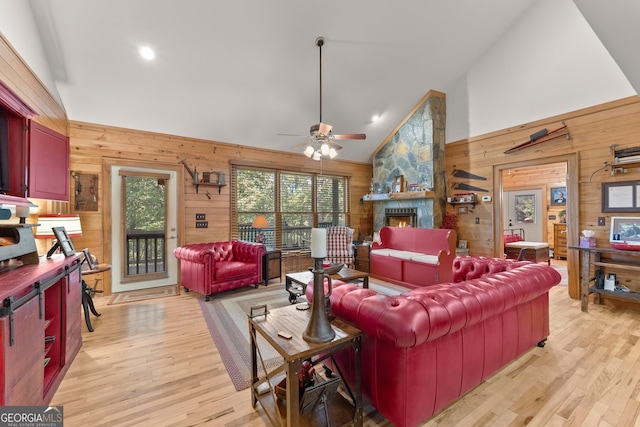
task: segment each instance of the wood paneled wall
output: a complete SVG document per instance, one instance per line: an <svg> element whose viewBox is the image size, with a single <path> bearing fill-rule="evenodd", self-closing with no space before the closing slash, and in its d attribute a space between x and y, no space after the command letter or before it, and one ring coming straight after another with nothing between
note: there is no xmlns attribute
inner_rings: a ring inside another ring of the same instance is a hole
<svg viewBox="0 0 640 427"><path fill-rule="evenodd" d="M279 152L211 141L146 132L71 121L70 126L71 150L71 170L75 172L97 174L100 185L99 191L98 210L93 212L80 212L83 226L83 236L77 239L77 247L88 247L102 260L110 262L108 219L111 213L104 210L104 195L107 184L103 171L103 164L138 161L159 167L167 166L174 167L184 160L191 169L195 168L199 171L222 171L230 179L230 161L255 165L276 166L292 170L317 172L351 176L351 226L357 230L362 218L371 214L360 203L360 197L368 192L372 175L372 165L338 160L318 162L308 159L299 152ZM229 186L222 187L220 195L215 187L200 187L198 194L189 174L184 170L179 188L183 192L184 204L178 211L183 218L184 228L179 232L180 244L208 241L221 241L230 239L230 216L231 212ZM210 228L195 230L195 213L205 213ZM210 198L205 194L208 190Z"/></svg>
<svg viewBox="0 0 640 427"><path fill-rule="evenodd" d="M67 135L67 127L68 123L66 113L64 110L50 94L44 85L35 75L29 67L22 59L2 34L0 34L0 80L16 94L23 102L31 107L38 115L33 120L62 134Z"/></svg>
<svg viewBox="0 0 640 427"><path fill-rule="evenodd" d="M603 214L601 207L601 183L640 179L640 172L636 169L629 169L628 173L612 176L609 167L603 169L605 162L612 162L613 156L610 147L617 143L618 149L640 146L640 96L631 97L517 126L482 136L447 144L446 151L448 189L449 194L459 192L453 188L456 183L461 182L485 188L489 191L477 194L492 196L492 202L479 202L472 213L458 216L457 230L460 238L468 241L471 255L501 256L501 239L496 222L501 202L501 188L504 184L499 177L503 170L561 162L567 163L568 178L566 182L568 194L567 211L567 236L569 245L578 245L579 230L590 229L595 230L598 245L608 245L608 236L611 216L638 216L638 214ZM530 135L544 128L550 131L559 128L563 122L569 127L570 139L560 138L509 154L503 152L530 139ZM576 250L569 250L568 259L569 281L569 293L573 298L578 298L578 255ZM487 178L486 182L457 178L452 175L454 169L465 170ZM597 219L602 216L606 218L605 226L597 226ZM639 286L625 281L630 288L638 290ZM456 214L455 207L449 206L448 211ZM474 223L477 216L480 224Z"/></svg>

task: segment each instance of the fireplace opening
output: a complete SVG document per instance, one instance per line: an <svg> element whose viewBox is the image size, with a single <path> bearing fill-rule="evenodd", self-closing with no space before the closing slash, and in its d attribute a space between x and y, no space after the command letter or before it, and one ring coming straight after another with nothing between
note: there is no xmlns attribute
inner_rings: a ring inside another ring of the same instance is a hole
<svg viewBox="0 0 640 427"><path fill-rule="evenodd" d="M393 227L416 227L417 223L417 208L385 208L385 225Z"/></svg>

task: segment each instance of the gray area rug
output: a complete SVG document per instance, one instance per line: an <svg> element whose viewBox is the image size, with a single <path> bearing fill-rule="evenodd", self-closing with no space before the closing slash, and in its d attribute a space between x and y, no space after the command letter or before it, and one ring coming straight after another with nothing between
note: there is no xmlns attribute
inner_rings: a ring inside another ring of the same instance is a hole
<svg viewBox="0 0 640 427"><path fill-rule="evenodd" d="M209 330L227 371L235 387L239 391L251 386L251 369L250 342L248 324L248 315L251 311L251 307L266 304L268 310L290 305L288 295L283 284L272 284L266 287L261 285L258 289L251 287L246 287L213 296L209 303L199 298L199 303ZM262 338L258 336L258 343L266 368L270 370L282 364L282 357ZM298 298L301 303L303 298Z"/></svg>
<svg viewBox="0 0 640 427"><path fill-rule="evenodd" d="M245 287L213 296L209 303L202 298L198 299L205 321L227 371L237 391L250 387L251 383L251 363L248 318L252 306L267 305L268 310L290 305L286 291L283 283L274 283L267 286L261 286L257 289L250 287ZM258 343L266 369L271 370L282 364L282 357L259 335ZM370 288L385 294L397 294L407 289L392 285L370 280ZM306 302L306 297L298 297L298 303Z"/></svg>

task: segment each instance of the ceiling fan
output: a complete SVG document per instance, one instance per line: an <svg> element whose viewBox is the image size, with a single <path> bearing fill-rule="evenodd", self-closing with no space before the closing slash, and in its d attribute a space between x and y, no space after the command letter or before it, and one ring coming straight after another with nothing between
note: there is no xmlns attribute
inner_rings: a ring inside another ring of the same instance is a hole
<svg viewBox="0 0 640 427"><path fill-rule="evenodd" d="M324 37L318 37L314 42L319 48L319 123L315 124L310 127L310 134L308 139L305 143L295 146L294 149L305 146L304 155L315 160L320 160L324 155L334 159L337 155L337 151L343 147L333 140L362 140L366 139L365 133L353 134L334 134L332 131L332 125L322 122L322 47L324 44Z"/></svg>

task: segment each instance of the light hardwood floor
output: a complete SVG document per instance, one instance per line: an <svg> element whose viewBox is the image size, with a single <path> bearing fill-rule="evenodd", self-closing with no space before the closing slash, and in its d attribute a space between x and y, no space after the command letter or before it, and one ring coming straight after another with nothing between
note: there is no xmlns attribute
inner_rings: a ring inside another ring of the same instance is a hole
<svg viewBox="0 0 640 427"><path fill-rule="evenodd" d="M179 296L143 302L107 306L108 297L96 297L97 306L103 317L94 320L95 333L88 333L83 323L83 346L52 401L52 405L64 405L65 426L263 426L269 423L260 410L251 407L249 390L235 391L207 329L194 293L183 293ZM532 349L425 423L426 426L625 426L640 425L640 344L640 310L626 310L590 304L588 313L581 313L579 301L570 299L565 286L557 286L550 291L551 334L545 347ZM365 409L365 426L390 426L387 421L367 405Z"/></svg>

